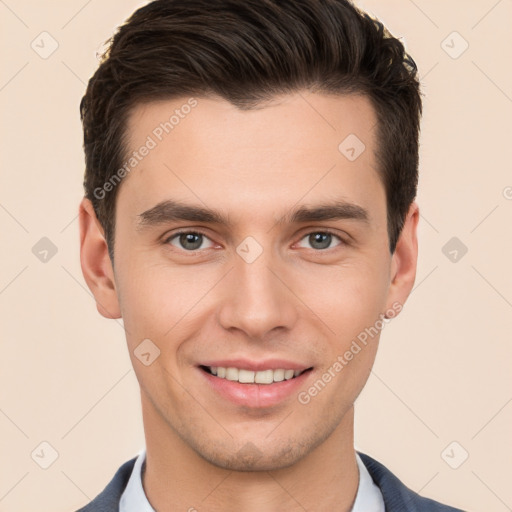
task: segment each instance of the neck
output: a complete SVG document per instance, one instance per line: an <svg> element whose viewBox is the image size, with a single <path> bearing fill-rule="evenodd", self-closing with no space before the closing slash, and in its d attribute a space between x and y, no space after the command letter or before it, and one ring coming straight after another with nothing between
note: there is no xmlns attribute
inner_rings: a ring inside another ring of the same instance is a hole
<svg viewBox="0 0 512 512"><path fill-rule="evenodd" d="M184 442L149 403L143 400L142 404L146 444L146 468L142 478L144 491L152 507L159 512L179 510L194 512L205 510L212 512L223 512L227 510L236 510L242 512L275 512L285 510L292 512L305 510L350 512L357 493L359 476L353 441L354 408L350 408L332 434L298 461L287 467L273 470L251 471L234 471L211 464Z"/></svg>

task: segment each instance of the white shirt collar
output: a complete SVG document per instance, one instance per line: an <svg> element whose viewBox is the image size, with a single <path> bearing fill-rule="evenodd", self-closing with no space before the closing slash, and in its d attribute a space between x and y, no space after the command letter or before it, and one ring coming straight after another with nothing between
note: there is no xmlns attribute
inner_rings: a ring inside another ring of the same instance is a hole
<svg viewBox="0 0 512 512"><path fill-rule="evenodd" d="M146 497L142 484L142 467L145 460L146 451L144 447L139 453L127 485L123 493L120 501L119 512L156 512L152 507ZM385 507L382 494L379 488L373 481L366 467L356 451L356 459L359 470L359 482L357 494L351 512L385 512Z"/></svg>
<svg viewBox="0 0 512 512"><path fill-rule="evenodd" d="M385 506L382 494L379 487L376 485L359 455L356 450L356 459L359 470L359 484L357 494L351 512L385 512Z"/></svg>
<svg viewBox="0 0 512 512"><path fill-rule="evenodd" d="M149 503L143 489L142 480L142 466L145 461L146 452L145 447L139 453L137 458L127 485L121 497L119 507L119 512L156 512Z"/></svg>

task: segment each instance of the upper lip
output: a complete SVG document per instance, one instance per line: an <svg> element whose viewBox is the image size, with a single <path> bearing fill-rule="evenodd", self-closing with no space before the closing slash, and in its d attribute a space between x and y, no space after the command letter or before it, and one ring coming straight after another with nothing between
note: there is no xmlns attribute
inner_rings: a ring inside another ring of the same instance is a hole
<svg viewBox="0 0 512 512"><path fill-rule="evenodd" d="M303 371L312 367L304 364L282 359L272 359L257 361L253 361L241 358L236 359L232 359L214 360L201 363L200 366L219 367L224 367L226 368L231 367L248 370L257 371L261 371L269 369L275 370L280 369L288 369L299 370Z"/></svg>

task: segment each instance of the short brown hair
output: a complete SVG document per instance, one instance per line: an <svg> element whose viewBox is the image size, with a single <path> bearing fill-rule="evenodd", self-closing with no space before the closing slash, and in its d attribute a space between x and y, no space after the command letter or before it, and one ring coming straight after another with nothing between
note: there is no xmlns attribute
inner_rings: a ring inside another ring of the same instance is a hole
<svg viewBox="0 0 512 512"><path fill-rule="evenodd" d="M116 198L119 186L98 197L98 193L122 165L127 154L127 120L132 109L140 103L191 95L202 97L217 95L241 109L250 109L278 94L295 92L302 89L331 94L364 94L370 99L378 119L377 131L379 172L386 192L389 247L393 254L409 207L416 195L418 178L418 143L422 106L416 65L399 40L391 36L381 23L362 12L346 0L155 0L134 12L108 41L108 47L97 70L90 80L80 106L84 134L85 170L84 188L104 229L110 256L113 261Z"/></svg>

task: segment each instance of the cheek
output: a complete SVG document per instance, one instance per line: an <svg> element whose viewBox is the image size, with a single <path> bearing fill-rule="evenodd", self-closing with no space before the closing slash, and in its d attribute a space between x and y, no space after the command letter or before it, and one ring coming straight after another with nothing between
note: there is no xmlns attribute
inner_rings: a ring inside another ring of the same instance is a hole
<svg viewBox="0 0 512 512"><path fill-rule="evenodd" d="M317 275L307 281L309 287L316 282L316 286L310 290L310 298L311 302L307 304L330 329L331 336L335 337L337 349L341 349L348 342L366 328L374 325L385 306L388 288L387 283L387 277L384 271L362 261L358 261L333 269L329 269L323 276ZM318 286L320 276L324 286ZM306 294L306 288L302 293Z"/></svg>
<svg viewBox="0 0 512 512"><path fill-rule="evenodd" d="M200 318L213 312L218 305L215 298L216 294L226 295L220 286L239 286L228 279L218 283L225 272L224 267L215 264L201 265L179 265L161 261L148 263L149 255L135 254L121 262L118 271L121 310L130 345L138 344L145 338L160 340L159 344L168 348L173 339L180 340L180 335L189 336L204 323ZM283 278L293 292L288 298L291 306L298 309L301 321L315 325L319 332L334 340L336 350L340 350L363 330L374 324L384 307L387 289L385 262L376 258L374 254L359 253L337 265L314 265L310 263L285 266L280 270Z"/></svg>
<svg viewBox="0 0 512 512"><path fill-rule="evenodd" d="M161 263L149 265L143 262L135 263L119 271L121 303L121 310L130 345L138 344L144 338L154 339L161 349L169 350L174 340L180 339L180 335L194 328L194 320L201 311L201 300L209 294L216 280L211 270L200 270L191 266L180 268Z"/></svg>
<svg viewBox="0 0 512 512"><path fill-rule="evenodd" d="M319 379L332 390L324 394L324 400L332 403L333 410L339 411L340 406L347 407L354 401L363 388L368 378L376 356L381 329L384 324L381 315L385 294L371 278L369 274L363 279L341 279L330 287L330 300L326 293L324 300L325 309L321 319L329 326L328 337L318 348L324 354L322 366L319 370ZM335 286L339 286L339 290L333 291ZM319 387L322 388L323 384L319 382Z"/></svg>

